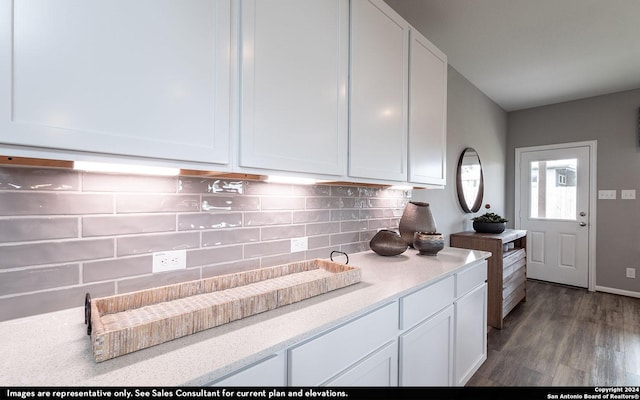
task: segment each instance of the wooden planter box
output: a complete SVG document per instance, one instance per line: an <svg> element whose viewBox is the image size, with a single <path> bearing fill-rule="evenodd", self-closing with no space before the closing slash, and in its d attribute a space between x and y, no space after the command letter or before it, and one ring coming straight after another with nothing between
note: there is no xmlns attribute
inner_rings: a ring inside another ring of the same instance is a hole
<svg viewBox="0 0 640 400"><path fill-rule="evenodd" d="M360 268L320 259L306 261L241 272L113 296L93 299L87 294L85 306L85 318L91 338L93 353L97 363L171 340L293 303L359 282L361 278Z"/></svg>

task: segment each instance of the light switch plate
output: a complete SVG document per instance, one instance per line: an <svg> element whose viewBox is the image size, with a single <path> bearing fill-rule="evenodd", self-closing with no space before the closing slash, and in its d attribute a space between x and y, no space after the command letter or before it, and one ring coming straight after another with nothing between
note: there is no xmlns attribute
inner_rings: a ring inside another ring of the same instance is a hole
<svg viewBox="0 0 640 400"><path fill-rule="evenodd" d="M636 190L621 190L621 199L635 199L636 197Z"/></svg>
<svg viewBox="0 0 640 400"><path fill-rule="evenodd" d="M598 193L598 199L616 199L616 190L599 190Z"/></svg>

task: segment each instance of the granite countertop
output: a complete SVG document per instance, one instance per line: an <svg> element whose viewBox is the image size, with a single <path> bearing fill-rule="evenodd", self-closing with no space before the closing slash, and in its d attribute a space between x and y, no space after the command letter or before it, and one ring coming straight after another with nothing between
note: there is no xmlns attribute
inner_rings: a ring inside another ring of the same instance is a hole
<svg viewBox="0 0 640 400"><path fill-rule="evenodd" d="M0 323L0 352L3 356L3 366L0 372L0 386L155 386L204 385L234 370L250 364L365 312L397 299L406 294L450 275L466 265L489 257L491 253L447 247L435 256L421 256L411 248L401 255L390 257L380 256L371 251L349 255L349 265L362 268L362 279L359 283L296 303L99 363L95 362L84 322L84 307L76 308L7 321Z"/></svg>

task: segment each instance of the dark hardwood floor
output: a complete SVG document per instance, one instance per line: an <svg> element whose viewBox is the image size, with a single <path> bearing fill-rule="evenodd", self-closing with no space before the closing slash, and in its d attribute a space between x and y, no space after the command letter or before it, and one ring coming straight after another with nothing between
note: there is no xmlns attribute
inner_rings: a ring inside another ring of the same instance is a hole
<svg viewBox="0 0 640 400"><path fill-rule="evenodd" d="M609 386L640 385L640 299L536 281L527 280L527 300L520 304L505 318L503 330L490 329L488 335L488 358L466 386Z"/></svg>

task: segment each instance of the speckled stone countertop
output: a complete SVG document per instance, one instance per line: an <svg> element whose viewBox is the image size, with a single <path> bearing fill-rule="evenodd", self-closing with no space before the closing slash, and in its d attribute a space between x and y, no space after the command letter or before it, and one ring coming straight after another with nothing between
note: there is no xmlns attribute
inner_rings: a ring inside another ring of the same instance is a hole
<svg viewBox="0 0 640 400"><path fill-rule="evenodd" d="M237 369L250 364L352 318L452 274L469 264L489 257L491 253L446 247L436 256L421 256L412 248L400 255L386 258L370 251L349 255L349 265L362 268L362 279L360 283L270 311L99 363L94 361L84 319L84 307L7 321L0 323L0 353L3 359L0 371L0 386L159 386L204 385ZM343 262L343 256L335 261Z"/></svg>

